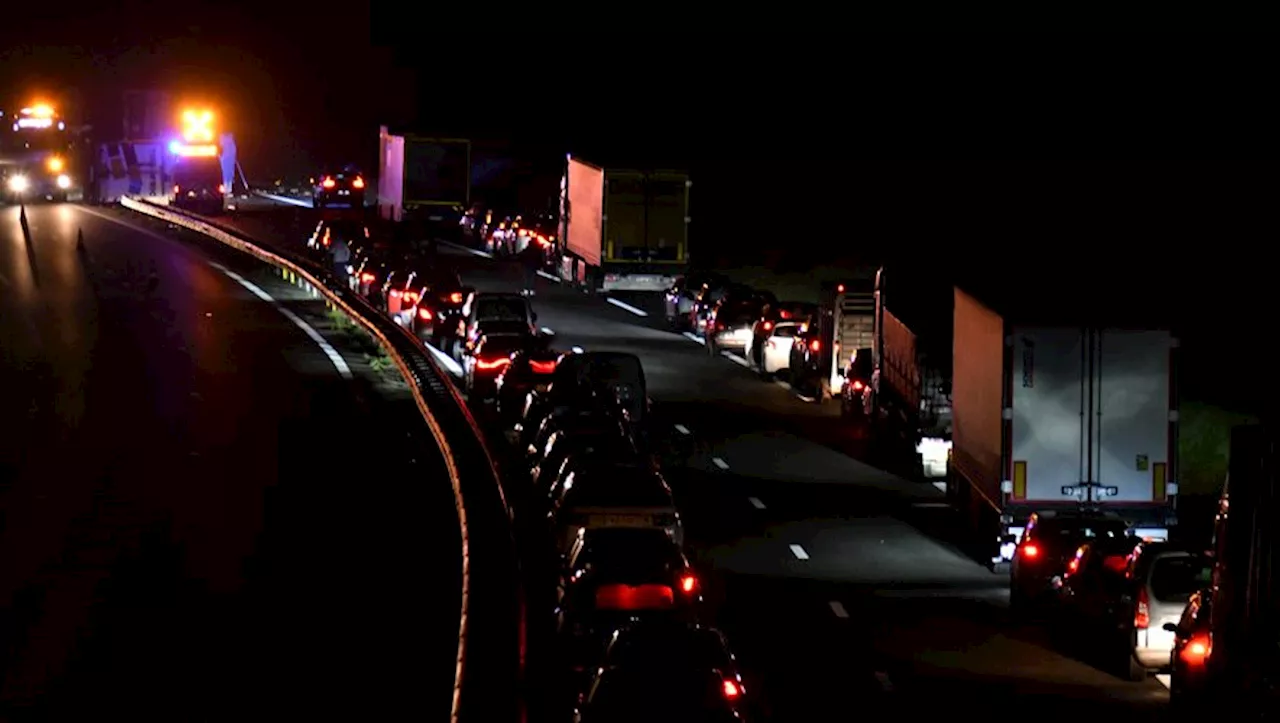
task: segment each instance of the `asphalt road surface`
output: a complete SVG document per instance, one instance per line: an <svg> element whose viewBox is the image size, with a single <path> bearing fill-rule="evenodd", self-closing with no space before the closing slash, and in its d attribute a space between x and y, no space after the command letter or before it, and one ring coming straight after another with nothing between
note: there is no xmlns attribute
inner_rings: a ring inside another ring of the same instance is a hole
<svg viewBox="0 0 1280 723"><path fill-rule="evenodd" d="M738 362L708 355L703 345L665 329L660 314L641 315L541 278L534 302L539 324L555 331L557 347L630 351L642 358L657 419L670 439L693 448L685 463L665 470L677 493L689 530L692 553L706 576L712 621L727 633L742 661L758 718L771 721L860 720L870 713L1029 715L1038 720L1073 720L1101 714L1131 722L1164 718L1168 693L1155 679L1133 684L1053 648L1042 625L1015 623L1008 614L1008 576L993 574L954 546L950 512L932 484L904 480L850 456L869 451L855 430L840 427L836 406L806 403L783 385L765 382ZM443 248L440 257L480 291L516 291L522 283L519 269L463 249ZM295 228L311 229L315 217L303 210L239 221L246 230L294 244ZM629 298L626 304L644 311L661 309L650 299Z"/></svg>
<svg viewBox="0 0 1280 723"><path fill-rule="evenodd" d="M8 720L446 720L450 706L460 606L460 538L450 484L404 384L375 367L365 342L328 314L323 301L265 266L129 212L61 204L28 207L28 239L14 207L0 207L0 416L0 718Z"/></svg>

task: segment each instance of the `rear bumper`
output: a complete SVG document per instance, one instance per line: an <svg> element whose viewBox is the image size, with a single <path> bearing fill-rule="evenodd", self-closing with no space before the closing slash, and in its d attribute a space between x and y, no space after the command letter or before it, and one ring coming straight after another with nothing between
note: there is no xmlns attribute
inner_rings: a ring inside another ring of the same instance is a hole
<svg viewBox="0 0 1280 723"><path fill-rule="evenodd" d="M352 191L348 193L336 192L326 192L314 194L314 199L317 204L330 205L336 206L341 205L355 207L361 207L364 205L365 195L363 191Z"/></svg>

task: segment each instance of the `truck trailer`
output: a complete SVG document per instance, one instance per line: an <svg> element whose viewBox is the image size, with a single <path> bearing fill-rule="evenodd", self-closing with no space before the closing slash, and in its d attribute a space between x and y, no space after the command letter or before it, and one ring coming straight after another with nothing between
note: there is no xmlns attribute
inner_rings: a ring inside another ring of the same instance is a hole
<svg viewBox="0 0 1280 723"><path fill-rule="evenodd" d="M1167 540L1169 527L1176 524L1178 408L1176 378L1177 339L1170 330L1138 321L1121 324L1098 323L1109 315L1080 314L1081 323L1069 322L1059 314L1020 313L1003 315L967 292L955 287L952 372L952 445L947 484L947 495L980 542L991 541L992 563L1001 567L1010 561L1030 514L1046 510L1095 509L1113 513L1130 522L1141 537Z"/></svg>
<svg viewBox="0 0 1280 723"><path fill-rule="evenodd" d="M561 275L566 279L585 283L604 292L620 291L664 292L688 264L691 178L686 171L605 169L568 155L561 185L560 230Z"/></svg>

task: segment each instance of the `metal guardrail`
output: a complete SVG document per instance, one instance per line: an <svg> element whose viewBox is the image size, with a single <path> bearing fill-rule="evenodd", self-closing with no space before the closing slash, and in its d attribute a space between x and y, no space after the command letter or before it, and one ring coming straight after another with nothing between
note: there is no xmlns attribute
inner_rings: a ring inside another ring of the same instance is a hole
<svg viewBox="0 0 1280 723"><path fill-rule="evenodd" d="M495 465L477 425L454 385L409 332L390 321L362 297L339 285L319 266L280 250L270 251L241 233L194 215L126 197L119 202L127 209L194 231L267 263L288 270L307 281L379 341L408 383L415 401L442 454L453 487L462 536L462 600L451 720L455 723L495 723L522 720L522 684L525 640L522 596L510 514Z"/></svg>

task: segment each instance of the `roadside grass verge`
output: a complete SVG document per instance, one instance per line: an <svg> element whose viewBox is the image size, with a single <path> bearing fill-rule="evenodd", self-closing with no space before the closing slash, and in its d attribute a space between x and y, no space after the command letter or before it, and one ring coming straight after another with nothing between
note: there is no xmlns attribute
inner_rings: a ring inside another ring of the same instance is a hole
<svg viewBox="0 0 1280 723"><path fill-rule="evenodd" d="M404 384L399 371L387 352L378 341L361 326L352 321L345 312L337 308L329 308L328 315L333 327L333 332L342 342L356 353L362 355L366 364L381 378L385 381Z"/></svg>

